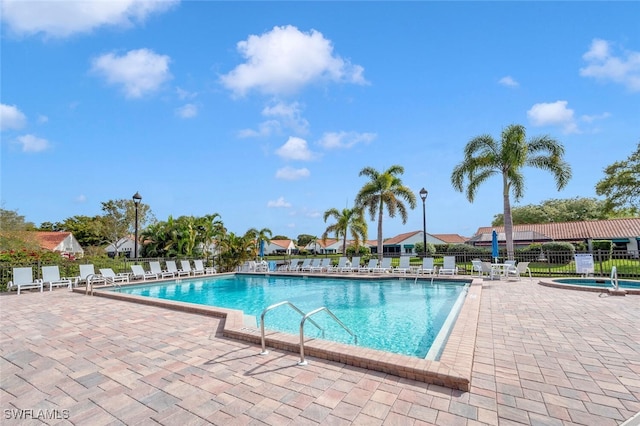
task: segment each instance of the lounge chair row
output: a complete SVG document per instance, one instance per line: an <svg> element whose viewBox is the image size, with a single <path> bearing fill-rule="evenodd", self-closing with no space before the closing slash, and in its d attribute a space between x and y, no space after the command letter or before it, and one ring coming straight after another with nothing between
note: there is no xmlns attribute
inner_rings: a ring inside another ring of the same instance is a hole
<svg viewBox="0 0 640 426"><path fill-rule="evenodd" d="M145 271L141 265L131 265L131 273L116 273L110 268L101 268L99 273L96 273L94 265L90 264L79 265L80 275L76 277L61 277L58 265L42 267L42 278L33 279L33 267L21 267L13 268L13 279L8 283L9 289L16 288L18 294L25 289L38 289L42 292L44 288L48 286L50 291L55 287L66 287L70 289L82 282L110 284L129 282L130 278L135 279L152 279L215 274L217 269L210 267L205 267L202 260L195 260L193 269L188 259L180 261L181 268L178 268L175 261L166 261L166 269L162 270L159 261L149 261L151 271Z"/></svg>
<svg viewBox="0 0 640 426"><path fill-rule="evenodd" d="M392 258L386 257L379 263L377 258L370 259L368 263L364 265L360 265L360 256L355 256L350 260L345 256L340 257L337 265L332 265L330 258L323 258L322 260L310 259L292 259L290 264L281 266L277 271L286 272L312 272L357 273L396 273L405 274L410 273L436 275L455 275L459 272L455 262L455 256L445 256L443 266L439 268L434 265L434 258L423 258L422 266L411 266L409 256L401 256L399 266L391 266Z"/></svg>

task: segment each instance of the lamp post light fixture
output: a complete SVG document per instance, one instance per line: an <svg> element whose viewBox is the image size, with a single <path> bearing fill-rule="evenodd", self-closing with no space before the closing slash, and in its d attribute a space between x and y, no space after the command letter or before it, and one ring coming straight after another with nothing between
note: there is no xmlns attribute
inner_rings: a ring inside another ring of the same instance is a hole
<svg viewBox="0 0 640 426"><path fill-rule="evenodd" d="M427 251L427 245L426 222L426 200L428 193L428 191L423 187L419 192L420 198L422 199L423 207L423 246L424 244L423 251L423 257L426 257Z"/></svg>
<svg viewBox="0 0 640 426"><path fill-rule="evenodd" d="M139 203L140 205L142 199L141 195L137 192L132 197L135 207L135 225L134 254L134 258L138 258L138 211Z"/></svg>

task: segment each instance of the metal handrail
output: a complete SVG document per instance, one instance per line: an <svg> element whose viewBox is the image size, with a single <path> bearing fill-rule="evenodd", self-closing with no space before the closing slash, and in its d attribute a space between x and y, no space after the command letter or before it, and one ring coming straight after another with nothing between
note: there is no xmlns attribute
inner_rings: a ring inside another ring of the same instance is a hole
<svg viewBox="0 0 640 426"><path fill-rule="evenodd" d="M267 312L280 306L284 305L288 305L302 316L304 317L306 315L299 308L292 303L288 301L283 301L272 305L265 308L261 314L260 320L261 330L261 342L262 350L259 354L264 355L269 354L266 349L265 334L265 323L264 319ZM323 338L324 336L324 329L318 325L315 321L311 320L311 321L322 333Z"/></svg>
<svg viewBox="0 0 640 426"><path fill-rule="evenodd" d="M616 291L620 288L619 287L617 272L617 267L614 265L611 270L611 282L613 286Z"/></svg>
<svg viewBox="0 0 640 426"><path fill-rule="evenodd" d="M308 365L305 359L304 350L304 324L307 319L318 312L325 311L348 333L354 338L356 346L357 344L357 336L339 319L326 307L320 307L310 312L303 316L300 325L300 360L297 365Z"/></svg>

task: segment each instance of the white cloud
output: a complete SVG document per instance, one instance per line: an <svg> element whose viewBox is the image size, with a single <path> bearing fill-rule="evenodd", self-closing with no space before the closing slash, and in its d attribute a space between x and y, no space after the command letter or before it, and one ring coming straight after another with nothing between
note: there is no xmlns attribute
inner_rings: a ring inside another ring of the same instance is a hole
<svg viewBox="0 0 640 426"><path fill-rule="evenodd" d="M598 120L602 120L610 117L611 115L610 113L606 112L603 113L594 115L583 115L579 118L584 122L591 123Z"/></svg>
<svg viewBox="0 0 640 426"><path fill-rule="evenodd" d="M192 99L196 97L198 95L197 92L190 92L179 87L176 87L176 93L179 99L184 100L188 99Z"/></svg>
<svg viewBox="0 0 640 426"><path fill-rule="evenodd" d="M238 132L238 137L242 138L255 137L264 137L269 136L274 133L279 133L281 128L280 122L276 120L268 120L261 123L260 124L257 130L251 129L243 129Z"/></svg>
<svg viewBox="0 0 640 426"><path fill-rule="evenodd" d="M86 202L87 201L87 197L83 194L81 194L77 196L74 201L79 204L82 204Z"/></svg>
<svg viewBox="0 0 640 426"><path fill-rule="evenodd" d="M306 178L310 176L310 172L307 168L303 168L297 169L287 166L276 171L276 178L284 180L297 180Z"/></svg>
<svg viewBox="0 0 640 426"><path fill-rule="evenodd" d="M350 148L359 143L367 144L374 140L377 136L375 133L368 133L348 132L342 131L340 132L328 132L324 134L318 143L321 146L326 149L343 149Z"/></svg>
<svg viewBox="0 0 640 426"><path fill-rule="evenodd" d="M25 126L27 120L25 114L20 111L17 106L13 105L0 104L0 130L15 129L19 129Z"/></svg>
<svg viewBox="0 0 640 426"><path fill-rule="evenodd" d="M287 103L283 102L277 102L269 106L265 107L262 111L262 115L269 117L277 117L283 126L292 130L298 134L307 134L309 125L308 121L301 116L302 108L298 102Z"/></svg>
<svg viewBox="0 0 640 426"><path fill-rule="evenodd" d="M289 202L285 201L284 197L280 197L276 200L272 200L268 201L267 206L267 207L274 208L288 208L292 206Z"/></svg>
<svg viewBox="0 0 640 426"><path fill-rule="evenodd" d="M306 33L290 26L275 27L269 32L259 35L250 35L247 40L237 42L237 50L247 61L220 78L222 84L236 95L241 96L254 89L262 93L274 95L294 93L306 85L319 81L345 82L359 84L367 84L363 76L364 69L358 65L353 65L348 61L334 55L332 43L319 32L314 30Z"/></svg>
<svg viewBox="0 0 640 426"><path fill-rule="evenodd" d="M21 136L16 139L16 142L22 146L22 152L40 152L45 150L49 148L50 144L46 139L39 138L33 135L29 134L27 135Z"/></svg>
<svg viewBox="0 0 640 426"><path fill-rule="evenodd" d="M502 77L498 82L500 84L509 87L518 87L519 85L519 83L514 79L510 76L504 76L506 77Z"/></svg>
<svg viewBox="0 0 640 426"><path fill-rule="evenodd" d="M92 70L105 77L109 84L122 86L126 96L130 98L138 98L156 90L165 82L172 77L169 71L170 56L159 55L148 49L129 50L123 57L112 53L102 55L92 61Z"/></svg>
<svg viewBox="0 0 640 426"><path fill-rule="evenodd" d="M76 33L89 32L98 27L105 26L131 27L136 23L144 22L149 15L158 12L164 12L177 4L178 0L129 0L107 1L41 1L3 0L1 4L2 19L10 31L19 35L31 35L41 33L51 37L66 37Z"/></svg>
<svg viewBox="0 0 640 426"><path fill-rule="evenodd" d="M605 81L612 81L623 85L632 91L640 91L640 52L634 51L625 51L618 55L613 55L610 43L606 40L594 39L588 51L583 55L583 59L587 62L587 66L580 69L580 75L586 77L590 77Z"/></svg>
<svg viewBox="0 0 640 426"><path fill-rule="evenodd" d="M198 108L196 105L188 103L180 107L175 110L176 115L177 115L182 118L190 118L195 117L198 113Z"/></svg>
<svg viewBox="0 0 640 426"><path fill-rule="evenodd" d="M574 110L567 108L568 101L558 101L551 103L539 103L534 105L527 111L527 115L533 126L561 126L564 133L576 133L578 130L574 117Z"/></svg>
<svg viewBox="0 0 640 426"><path fill-rule="evenodd" d="M293 160L297 160L308 161L313 159L314 155L308 148L308 144L304 139L296 137L289 137L286 143L276 150L276 154L283 158Z"/></svg>
<svg viewBox="0 0 640 426"><path fill-rule="evenodd" d="M44 124L48 122L49 120L49 118L47 116L40 114L37 119L37 122L40 124Z"/></svg>

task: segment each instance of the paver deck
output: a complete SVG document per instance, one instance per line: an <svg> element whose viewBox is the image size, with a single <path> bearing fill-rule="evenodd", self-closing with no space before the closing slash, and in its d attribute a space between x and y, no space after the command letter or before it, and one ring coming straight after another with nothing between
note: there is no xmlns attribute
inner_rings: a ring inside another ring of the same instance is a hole
<svg viewBox="0 0 640 426"><path fill-rule="evenodd" d="M310 357L308 366L297 366L298 355L273 349L268 356L259 356L260 346L222 337L222 319L59 290L0 297L0 403L3 424L42 424L108 425L117 424L182 425L221 424L279 424L494 425L528 424L545 425L618 425L640 412L640 296L602 297L598 294L544 287L526 279L519 282L485 281L482 291L470 391L465 392Z"/></svg>

